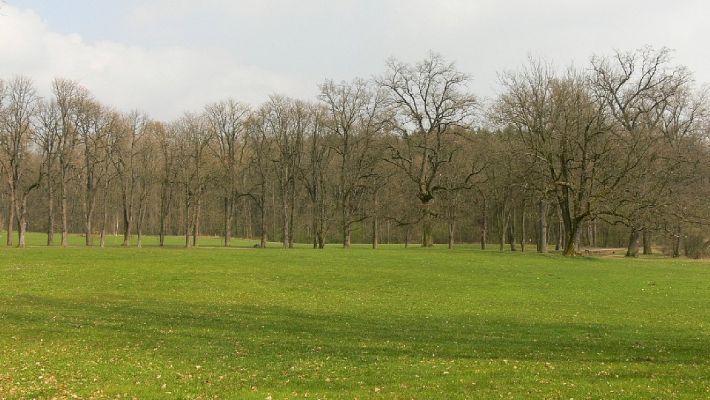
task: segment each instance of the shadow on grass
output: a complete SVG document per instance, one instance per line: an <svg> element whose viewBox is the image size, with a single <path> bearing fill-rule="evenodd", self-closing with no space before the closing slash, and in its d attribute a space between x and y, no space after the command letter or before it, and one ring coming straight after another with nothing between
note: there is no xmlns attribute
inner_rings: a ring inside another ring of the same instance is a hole
<svg viewBox="0 0 710 400"><path fill-rule="evenodd" d="M139 305L116 302L77 302L43 296L18 296L5 301L4 326L22 337L40 337L59 340L81 340L106 349L121 348L128 342L148 350L159 344L168 349L174 349L183 357L197 357L204 354L206 347L215 356L232 353L237 342L245 355L263 358L282 356L299 357L318 353L322 356L368 359L408 357L419 359L431 358L456 359L501 359L535 361L631 361L640 362L709 364L710 360L705 356L710 340L707 335L699 337L678 330L668 329L640 332L632 327L596 324L556 323L534 323L512 319L487 319L467 314L447 319L390 315L353 315L335 312L319 313L278 306L232 305L228 304L200 305L167 301Z"/></svg>

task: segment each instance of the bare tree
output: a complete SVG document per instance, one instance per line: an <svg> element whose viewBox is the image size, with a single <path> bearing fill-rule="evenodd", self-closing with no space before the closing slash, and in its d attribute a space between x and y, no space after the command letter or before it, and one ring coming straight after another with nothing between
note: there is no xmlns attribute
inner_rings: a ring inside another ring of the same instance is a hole
<svg viewBox="0 0 710 400"><path fill-rule="evenodd" d="M249 107L233 100L228 100L207 106L205 113L206 122L214 139L212 149L220 165L219 176L220 188L223 189L224 219L223 243L225 247L229 247L232 234L232 230L236 201L238 197L239 182L245 151L245 139L246 121L250 112Z"/></svg>
<svg viewBox="0 0 710 400"><path fill-rule="evenodd" d="M89 96L87 90L74 81L57 78L52 83L52 90L59 110L60 130L60 138L57 148L57 156L59 163L59 174L62 228L61 246L66 247L68 243L69 228L68 213L68 193L70 180L75 167L78 156L78 137L76 123L79 105Z"/></svg>
<svg viewBox="0 0 710 400"><path fill-rule="evenodd" d="M36 141L39 148L44 155L45 159L44 168L45 182L47 189L47 246L52 246L54 243L55 219L54 205L55 199L55 171L59 145L61 138L61 119L57 103L53 100L39 102L38 108L36 132Z"/></svg>
<svg viewBox="0 0 710 400"><path fill-rule="evenodd" d="M327 110L323 107L312 106L311 110L312 116L312 122L304 139L304 159L299 169L298 174L307 193L310 204L312 240L313 248L324 248L328 229L328 222L332 215L332 206L329 201L331 183L329 177L331 164L333 157L333 148L330 143L332 138L326 134L326 120Z"/></svg>
<svg viewBox="0 0 710 400"><path fill-rule="evenodd" d="M203 195L206 191L210 175L206 159L208 155L208 147L212 138L209 131L206 127L204 119L200 116L191 114L185 114L172 129L177 129L176 149L181 165L178 180L182 189L184 212L183 219L184 223L185 247L197 246L199 241Z"/></svg>
<svg viewBox="0 0 710 400"><path fill-rule="evenodd" d="M164 247L167 233L167 220L171 210L175 201L175 187L178 183L179 170L178 165L179 159L176 153L178 146L178 136L174 128L167 127L163 124L159 124L155 126L155 133L159 152L160 162L158 168L160 172L160 184L159 225L159 246Z"/></svg>
<svg viewBox="0 0 710 400"><path fill-rule="evenodd" d="M685 68L671 65L670 49L662 48L657 50L650 47L646 47L635 51L625 52L617 52L611 57L593 57L592 62L592 75L590 81L593 92L597 100L601 102L613 123L619 139L616 144L624 149L623 160L612 174L616 186L633 187L631 198L619 199L622 206L615 209L611 214L630 227L631 231L627 256L636 256L638 252L638 240L647 228L643 212L653 208L654 198L662 193L662 189L652 184L650 163L654 163L660 142L657 133L665 110L669 105L670 100L691 81L691 76Z"/></svg>
<svg viewBox="0 0 710 400"><path fill-rule="evenodd" d="M426 59L415 65L409 65L393 60L388 61L386 74L376 81L389 93L389 102L397 111L401 140L391 147L389 161L401 169L407 178L416 186L418 199L421 205L422 237L422 245L429 246L433 244L431 220L433 216L431 206L437 192L445 189L439 181L440 173L452 160L455 149L446 146L447 136L452 134L453 128L467 128L471 123L477 107L476 98L467 92L468 76L458 71L453 63L448 63L439 55L431 53Z"/></svg>
<svg viewBox="0 0 710 400"><path fill-rule="evenodd" d="M95 101L85 98L78 110L76 126L80 143L82 148L83 163L81 173L84 178L84 196L82 204L84 216L84 230L86 246L93 246L93 222L98 191L103 187L103 180L108 178L105 166L110 158L109 146L111 142L109 138L116 126L117 115L103 107Z"/></svg>
<svg viewBox="0 0 710 400"><path fill-rule="evenodd" d="M350 247L352 229L353 225L367 218L369 214L362 209L370 190L367 183L378 174L379 161L383 158L378 152L377 143L389 123L386 113L385 92L374 89L363 80L356 80L351 83L336 84L330 80L321 85L321 98L328 110L328 126L335 136L333 148L338 160L338 179L335 194L341 216L342 247Z"/></svg>
<svg viewBox="0 0 710 400"><path fill-rule="evenodd" d="M122 117L121 123L111 137L111 159L119 181L121 198L123 223L123 246L130 246L130 237L135 219L135 211L139 174L140 170L138 160L141 149L141 142L145 134L148 121L147 115L134 111Z"/></svg>
<svg viewBox="0 0 710 400"><path fill-rule="evenodd" d="M29 79L22 77L17 77L8 82L7 87L0 83L0 162L6 174L10 200L10 216L8 220L8 245L12 244L10 239L13 221L12 212L16 215L18 226L18 247L25 247L26 243L27 215L27 201L29 194L40 186L44 171L43 160L36 160L38 154L32 152L31 148L35 139L33 122L37 108L37 95L32 83Z"/></svg>

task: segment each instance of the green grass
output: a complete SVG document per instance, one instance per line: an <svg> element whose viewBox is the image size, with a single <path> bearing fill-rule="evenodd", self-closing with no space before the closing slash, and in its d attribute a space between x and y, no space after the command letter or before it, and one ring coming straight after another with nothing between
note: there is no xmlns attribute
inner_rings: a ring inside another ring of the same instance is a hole
<svg viewBox="0 0 710 400"><path fill-rule="evenodd" d="M235 243L243 248L225 249L216 248L180 249L181 238L171 238L172 248L52 248L0 249L0 399L59 398L219 399L346 398L428 399L437 398L628 398L710 398L710 264L685 260L592 258L566 259L552 255L501 253L493 251L405 248L367 249L251 249L249 240ZM31 235L29 244L42 244L43 235ZM203 244L219 244L216 239L203 240ZM72 243L82 243L82 237L72 237Z"/></svg>

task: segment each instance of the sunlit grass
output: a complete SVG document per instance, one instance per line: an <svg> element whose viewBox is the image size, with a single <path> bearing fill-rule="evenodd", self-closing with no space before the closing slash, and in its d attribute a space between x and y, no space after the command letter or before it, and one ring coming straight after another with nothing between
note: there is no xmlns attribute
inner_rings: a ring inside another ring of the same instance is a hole
<svg viewBox="0 0 710 400"><path fill-rule="evenodd" d="M44 235L31 234L29 249L0 249L0 399L55 398L191 398L391 398L710 398L710 264L682 260L566 259L553 255L483 252L468 248L456 250L390 247L374 251L362 246L352 249L253 249L254 241L236 240L233 249L219 249L220 238L202 238L203 249L181 249L184 238L171 237L169 249L156 248L157 238L146 238L144 249L120 248L120 238L111 236L110 248L83 248L83 237L73 235L70 249L42 247Z"/></svg>

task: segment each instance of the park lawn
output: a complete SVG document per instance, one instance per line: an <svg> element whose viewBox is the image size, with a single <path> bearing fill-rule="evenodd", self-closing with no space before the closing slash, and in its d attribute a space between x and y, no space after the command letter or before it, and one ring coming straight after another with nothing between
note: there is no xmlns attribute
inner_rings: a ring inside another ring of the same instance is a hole
<svg viewBox="0 0 710 400"><path fill-rule="evenodd" d="M29 249L0 249L0 399L61 398L213 399L356 398L418 399L449 398L544 398L687 399L710 398L710 263L685 260L596 258L565 259L559 256L444 248L308 249L250 248L254 241L237 241L234 248L180 249L181 238L171 238L172 248L154 248L155 238L147 238L145 248L120 248L116 238L108 248L41 248L42 235L31 235ZM202 242L218 246L218 237ZM76 235L71 243L77 245L84 240Z"/></svg>

